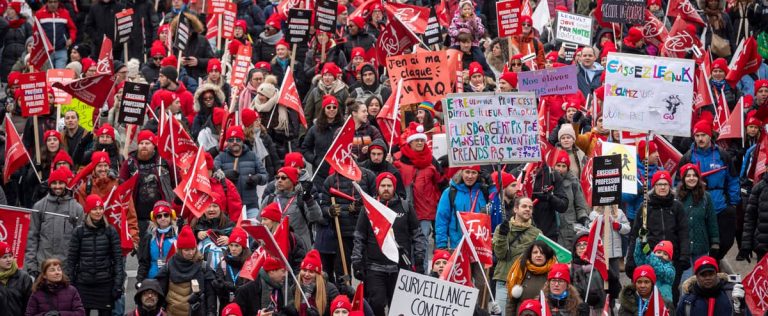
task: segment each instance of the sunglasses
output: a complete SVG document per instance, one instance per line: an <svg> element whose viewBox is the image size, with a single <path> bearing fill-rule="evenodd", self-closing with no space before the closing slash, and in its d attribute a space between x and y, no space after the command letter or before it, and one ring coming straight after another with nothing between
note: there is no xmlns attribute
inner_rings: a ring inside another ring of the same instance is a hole
<svg viewBox="0 0 768 316"><path fill-rule="evenodd" d="M522 65L522 63L512 63L509 65L516 67L521 67Z"/></svg>
<svg viewBox="0 0 768 316"><path fill-rule="evenodd" d="M231 143L241 143L244 141L238 138L229 138L227 141Z"/></svg>
<svg viewBox="0 0 768 316"><path fill-rule="evenodd" d="M325 108L330 110L334 110L338 108L335 106L329 106L331 105L325 107Z"/></svg>
<svg viewBox="0 0 768 316"><path fill-rule="evenodd" d="M162 57L153 57L153 60L158 61L160 61L164 58Z"/></svg>
<svg viewBox="0 0 768 316"><path fill-rule="evenodd" d="M533 25L529 23L522 23L522 26L529 26L529 27Z"/></svg>
<svg viewBox="0 0 768 316"><path fill-rule="evenodd" d="M160 213L162 214L158 214L157 216L158 220L160 218L170 218L171 216L170 214L166 213Z"/></svg>
<svg viewBox="0 0 768 316"><path fill-rule="evenodd" d="M290 179L286 176L276 176L275 179L278 180L288 180Z"/></svg>

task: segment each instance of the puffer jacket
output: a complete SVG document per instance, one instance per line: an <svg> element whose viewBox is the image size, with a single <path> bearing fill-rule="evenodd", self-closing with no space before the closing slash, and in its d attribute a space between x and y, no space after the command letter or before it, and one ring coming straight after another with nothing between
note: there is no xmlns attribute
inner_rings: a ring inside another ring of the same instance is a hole
<svg viewBox="0 0 768 316"><path fill-rule="evenodd" d="M621 290L619 297L617 301L620 305L618 316L638 316L638 305L637 303L638 297L636 288L634 284L629 284L624 286Z"/></svg>
<svg viewBox="0 0 768 316"><path fill-rule="evenodd" d="M540 274L533 274L531 271L527 271L520 285L522 288L522 295L518 298L514 298L510 292L507 304L505 315L516 315L517 312L521 303L526 300L535 298L539 296L542 289L547 282L547 278L548 272Z"/></svg>
<svg viewBox="0 0 768 316"><path fill-rule="evenodd" d="M647 179L652 179L656 172L664 170L662 165L648 165L648 176L645 175L645 166L642 160L637 155L637 180L637 190L638 194L634 194L622 193L622 199L623 208L626 212L626 217L633 222L637 214L642 208L644 201L643 195L645 191L649 190L651 188L650 183ZM642 183L648 183L646 188L644 191Z"/></svg>
<svg viewBox="0 0 768 316"><path fill-rule="evenodd" d="M463 234L458 222L456 212L487 213L486 205L490 205L489 197L484 195L484 191L481 187L485 185L480 178L470 187L464 184L461 178L461 173L457 173L450 182L450 186L444 190L438 204L435 223L435 248L448 248L452 249L457 246ZM496 186L491 186L487 188L488 195L496 191ZM450 201L450 193L454 189L456 192L454 201Z"/></svg>
<svg viewBox="0 0 768 316"><path fill-rule="evenodd" d="M658 257L652 253L644 254L641 245L636 242L633 250L635 263L637 266L649 264L653 269L657 278L655 284L665 301L671 303L672 301L672 288L676 272L674 267L670 261L665 261Z"/></svg>
<svg viewBox="0 0 768 316"><path fill-rule="evenodd" d="M226 98L222 88L211 83L204 83L197 88L194 94L194 101L193 108L196 114L194 117L190 131L193 138L196 139L198 135L203 128L213 124L212 121L212 109L209 109L203 105L202 97L205 92L210 91L214 92L214 107L224 107Z"/></svg>
<svg viewBox="0 0 768 316"><path fill-rule="evenodd" d="M399 171L402 179L403 185L410 194L407 198L413 201L417 216L419 220L427 220L431 221L435 219L437 206L441 194L438 186L442 179L437 161L432 158L432 163L421 168L416 166L411 159L402 151L394 154L395 160L393 164ZM415 154L422 154L431 156L431 151Z"/></svg>
<svg viewBox="0 0 768 316"><path fill-rule="evenodd" d="M185 315L193 316L216 315L217 310L216 305L217 298L212 285L215 278L214 272L206 266L204 262L196 260L192 261L184 259L180 253L176 253L169 261L167 265L161 269L156 278L160 284L165 295L167 306L166 310L168 315ZM200 291L197 293L192 292L190 281L194 279L198 281Z"/></svg>
<svg viewBox="0 0 768 316"><path fill-rule="evenodd" d="M25 44L27 39L32 35L32 30L30 24L24 19L18 19L13 21L9 21L9 27L7 33L2 37L3 43L2 55L0 57L0 80L7 83L7 78L15 62L21 58L26 52Z"/></svg>
<svg viewBox="0 0 768 316"><path fill-rule="evenodd" d="M53 196L49 193L46 197L35 203L33 209L40 211L31 214L24 265L29 272L38 273L40 265L46 258L57 258L66 261L70 245L70 240L76 227L80 224L83 214L83 207L68 194L62 197Z"/></svg>
<svg viewBox="0 0 768 316"><path fill-rule="evenodd" d="M305 135L305 137L301 147L301 152L305 160L312 164L314 168L320 167L317 175L313 181L315 187L318 188L322 186L323 179L324 179L328 176L329 166L327 163L323 163L325 153L332 144L337 129L341 127L343 123L340 119L335 122L328 124L327 128L322 129L315 125L311 126Z"/></svg>
<svg viewBox="0 0 768 316"><path fill-rule="evenodd" d="M745 209L742 243L742 249L753 251L758 250L762 253L768 251L768 173L764 173L761 180L755 185L747 201Z"/></svg>
<svg viewBox="0 0 768 316"><path fill-rule="evenodd" d="M739 173L740 169L736 167L735 162L727 152L716 145L710 147L705 149L701 149L694 143L691 148L681 159L677 166L682 166L689 163L700 166L702 174L722 168L726 168L715 172L701 179L707 183L707 191L710 193L715 210L717 214L723 211L729 206L738 205L741 201L740 190Z"/></svg>
<svg viewBox="0 0 768 316"><path fill-rule="evenodd" d="M689 236L691 240L691 253L694 258L708 253L712 244L719 244L719 235L718 222L709 192L705 192L703 200L696 204L694 204L692 195L689 194L686 198L681 201L686 212L688 218Z"/></svg>
<svg viewBox="0 0 768 316"><path fill-rule="evenodd" d="M335 201L341 208L341 212L338 217L341 228L341 233L342 237L352 238L356 229L359 215L364 209L360 194L353 186L352 181L338 173L336 173L326 178L322 189L320 192L320 205L323 215L330 226L333 226L333 217L329 214L329 210L333 202L330 198L334 197L330 192L331 187L338 190L356 199L356 201L350 201L339 197L335 197ZM361 179L358 183L363 190L371 196L375 195L376 189L375 183L376 175L370 171L365 169L361 169L362 173ZM336 243L334 238L334 244Z"/></svg>
<svg viewBox="0 0 768 316"><path fill-rule="evenodd" d="M262 209L272 202L277 202L283 211L283 216L289 216L289 225L297 237L303 245L312 245L310 226L311 225L321 222L323 218L321 209L318 203L313 199L310 201L303 201L300 191L295 190L291 192L286 192L278 191L264 196L262 203Z"/></svg>
<svg viewBox="0 0 768 316"><path fill-rule="evenodd" d="M318 82L320 76L316 76L313 80L313 87L307 94L303 102L306 119L309 124L314 124L314 120L320 116L320 113L323 109L322 104L322 100L325 95L334 95L338 101L339 105L338 111L343 114L347 112L344 103L350 95L348 89L347 85L340 80L336 80L330 90L326 90L322 88L322 83Z"/></svg>
<svg viewBox="0 0 768 316"><path fill-rule="evenodd" d="M716 296L706 296L705 291L698 286L695 275L683 282L681 290L681 297L675 315L679 316L702 315L752 315L743 297L740 300L740 309L734 310L734 303L732 293L735 284L728 282L728 275L724 273L717 273L721 281L715 286L718 290ZM714 310L710 312L708 298L714 298Z"/></svg>
<svg viewBox="0 0 768 316"><path fill-rule="evenodd" d="M18 316L24 315L28 301L31 295L32 280L28 274L22 270L18 270L16 273L9 277L6 284L0 284L0 310L2 310L5 315Z"/></svg>
<svg viewBox="0 0 768 316"><path fill-rule="evenodd" d="M510 220L509 227L509 233L506 235L499 234L498 225L493 236L493 252L496 257L497 261L493 276L493 280L502 281L506 281L509 270L513 264L537 238L541 231L532 224L532 221L526 225L516 223Z"/></svg>
<svg viewBox="0 0 768 316"><path fill-rule="evenodd" d="M268 179L265 168L254 151L250 150L247 146L243 145L241 153L239 157L234 157L228 149L216 156L214 163L215 167L224 171L236 169L239 173L239 177L236 186L244 204L248 208L254 208L258 207L258 199L257 186L266 184ZM254 184L250 185L248 183L249 176L256 176L256 180Z"/></svg>
<svg viewBox="0 0 768 316"><path fill-rule="evenodd" d="M32 294L26 307L26 311L24 315L29 316L36 316L45 315L50 311L58 311L58 315L63 316L78 316L85 315L85 310L79 294L76 288L71 285L65 285L61 283L55 284L51 284L46 281L44 281L38 290Z"/></svg>
<svg viewBox="0 0 768 316"><path fill-rule="evenodd" d="M588 220L588 207L578 178L567 172L563 178L562 187L567 197L568 205L567 210L563 213L559 213L559 243L568 247L574 243L576 235L575 224L579 223L586 224Z"/></svg>
<svg viewBox="0 0 768 316"><path fill-rule="evenodd" d="M72 41L72 43L76 43L77 28L68 11L61 6L59 6L56 12L49 12L46 6L35 13L35 16L39 22L55 50L62 50L66 48L66 42L68 39Z"/></svg>
<svg viewBox="0 0 768 316"><path fill-rule="evenodd" d="M65 272L75 284L82 285L109 283L113 282L122 286L123 280L123 263L120 245L120 237L113 227L109 225L103 219L92 226L87 224L88 220L82 225L76 228L73 233L65 268Z"/></svg>

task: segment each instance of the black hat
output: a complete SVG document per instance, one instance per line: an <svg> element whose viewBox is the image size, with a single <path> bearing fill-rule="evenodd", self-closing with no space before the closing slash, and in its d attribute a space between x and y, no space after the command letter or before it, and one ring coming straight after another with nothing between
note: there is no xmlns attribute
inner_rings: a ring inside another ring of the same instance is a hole
<svg viewBox="0 0 768 316"><path fill-rule="evenodd" d="M172 66L166 66L161 68L160 73L168 79L177 84L178 72L176 68Z"/></svg>

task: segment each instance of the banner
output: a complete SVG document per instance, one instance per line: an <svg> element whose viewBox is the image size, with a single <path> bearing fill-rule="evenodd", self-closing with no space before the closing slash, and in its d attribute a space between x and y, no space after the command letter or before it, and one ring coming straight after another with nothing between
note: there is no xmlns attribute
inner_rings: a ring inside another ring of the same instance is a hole
<svg viewBox="0 0 768 316"><path fill-rule="evenodd" d="M439 21L435 7L432 7L430 11L430 15L428 20L426 29L422 37L423 42L428 46L438 45L442 40L443 29L439 22Z"/></svg>
<svg viewBox="0 0 768 316"><path fill-rule="evenodd" d="M253 49L251 45L241 45L238 50L233 63L231 76L230 77L230 86L238 88L239 90L243 88L247 75L248 71L251 66L252 49Z"/></svg>
<svg viewBox="0 0 768 316"><path fill-rule="evenodd" d="M316 0L315 14L316 12L314 25L315 29L321 31L331 33L336 31L336 18L338 6L338 2L333 0Z"/></svg>
<svg viewBox="0 0 768 316"><path fill-rule="evenodd" d="M434 314L445 315L473 315L479 292L478 289L457 284L429 276L401 269L398 276L388 315L392 316L407 315L430 315Z"/></svg>
<svg viewBox="0 0 768 316"><path fill-rule="evenodd" d="M287 30L285 33L285 38L288 43L293 44L308 42L309 36L310 23L312 16L312 10L309 10L292 8L289 11L287 23Z"/></svg>
<svg viewBox="0 0 768 316"><path fill-rule="evenodd" d="M768 287L768 256L764 256L755 266L749 274L748 273L742 282L746 293L745 300L750 310L753 315L763 315L768 309Z"/></svg>
<svg viewBox="0 0 768 316"><path fill-rule="evenodd" d="M500 164L527 162L537 162L541 160L541 149L538 142L538 126L535 94L528 92L504 93L487 93L473 93L451 94L447 96L443 103L449 149L448 155L450 166L474 165L479 164Z"/></svg>
<svg viewBox="0 0 768 316"><path fill-rule="evenodd" d="M619 155L621 159L621 171L620 171L622 179L622 193L633 194L637 194L638 175L637 170L637 150L635 146L630 145L626 145L608 142L602 142L602 154L606 156L611 155Z"/></svg>
<svg viewBox="0 0 768 316"><path fill-rule="evenodd" d="M619 155L609 155L593 157L593 180L591 206L602 206L607 205L620 204L622 191L622 165L621 167L622 157Z"/></svg>
<svg viewBox="0 0 768 316"><path fill-rule="evenodd" d="M558 62L568 65L572 64L579 46L579 45L571 43L562 43L563 52L562 56L558 55Z"/></svg>
<svg viewBox="0 0 768 316"><path fill-rule="evenodd" d="M479 213L459 212L459 215L468 234L469 240L473 245L482 264L487 268L493 265L493 251L492 238L493 232L491 229L491 220L489 214Z"/></svg>
<svg viewBox="0 0 768 316"><path fill-rule="evenodd" d="M578 67L576 64L567 66L533 71L519 72L518 77L519 91L533 91L538 97L548 95L560 95L577 93L579 91L577 79Z"/></svg>
<svg viewBox="0 0 768 316"><path fill-rule="evenodd" d="M58 82L65 85L73 81L75 76L74 70L68 69L49 69L46 73L47 77L47 81L51 84L55 82ZM62 90L58 88L53 87L54 94L55 98L55 104L61 105L70 103L72 99L72 96ZM64 112L62 109L62 116ZM85 120L81 120L81 122Z"/></svg>
<svg viewBox="0 0 768 316"><path fill-rule="evenodd" d="M425 101L435 104L443 99L451 90L451 75L445 64L448 59L446 52L444 51L433 52L429 51L417 52L419 53L391 56L386 59L386 65L392 87L397 87L399 81L403 78L403 85L400 104L409 104L418 103Z"/></svg>
<svg viewBox="0 0 768 316"><path fill-rule="evenodd" d="M118 43L126 43L130 39L130 35L132 31L133 23L132 17L134 10L129 8L121 11L115 14L115 18L116 24L115 31L116 33L114 37L118 40Z"/></svg>
<svg viewBox="0 0 768 316"><path fill-rule="evenodd" d="M603 110L604 125L606 129L625 130L643 132L652 131L658 134L686 137L690 137L693 95L694 69L694 61L690 60L616 53L609 53L607 61Z"/></svg>
<svg viewBox="0 0 768 316"><path fill-rule="evenodd" d="M592 19L593 18L559 11L557 13L556 28L555 33L556 39L566 42L570 42L585 46L591 46L592 28Z"/></svg>
<svg viewBox="0 0 768 316"><path fill-rule="evenodd" d="M604 22L624 24L630 24L637 25L645 23L645 9L646 5L645 1L621 0L603 0L601 5L602 19Z"/></svg>
<svg viewBox="0 0 768 316"><path fill-rule="evenodd" d="M184 14L180 14L178 24L175 40L174 38L173 48L177 49L182 52L185 51L186 46L188 41L190 29L188 20Z"/></svg>
<svg viewBox="0 0 768 316"><path fill-rule="evenodd" d="M143 125L147 107L150 89L149 84L137 83L126 81L124 87L118 114L118 121L119 123Z"/></svg>
<svg viewBox="0 0 768 316"><path fill-rule="evenodd" d="M19 88L22 92L22 97L20 98L20 102L22 109L22 116L26 117L44 115L50 114L50 106L48 101L48 97L46 79L46 74L42 72L37 72L35 73L25 73L20 75L19 84Z"/></svg>
<svg viewBox="0 0 768 316"><path fill-rule="evenodd" d="M5 206L0 206L0 241L7 243L11 248L13 255L16 259L19 270L23 268L26 247L31 214L26 210Z"/></svg>
<svg viewBox="0 0 768 316"><path fill-rule="evenodd" d="M68 104L60 104L61 110L62 115L69 111L73 111L77 113L79 118L92 118L95 108L87 104L76 98L72 98ZM79 125L87 131L92 131L94 128L94 123L92 119L79 119Z"/></svg>
<svg viewBox="0 0 768 316"><path fill-rule="evenodd" d="M520 0L509 0L511 1L496 2L497 21L498 37L506 37L521 34L521 25L519 19L522 4Z"/></svg>

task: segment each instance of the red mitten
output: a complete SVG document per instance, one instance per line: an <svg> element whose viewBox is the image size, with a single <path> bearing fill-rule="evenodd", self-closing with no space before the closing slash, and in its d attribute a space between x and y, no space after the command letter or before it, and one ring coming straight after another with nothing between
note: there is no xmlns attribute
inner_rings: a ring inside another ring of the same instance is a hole
<svg viewBox="0 0 768 316"><path fill-rule="evenodd" d="M619 231L621 227L620 223L615 221L612 224L613 228L615 231Z"/></svg>

